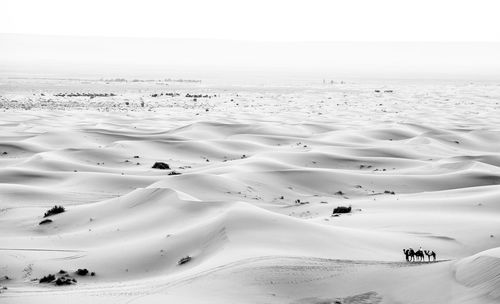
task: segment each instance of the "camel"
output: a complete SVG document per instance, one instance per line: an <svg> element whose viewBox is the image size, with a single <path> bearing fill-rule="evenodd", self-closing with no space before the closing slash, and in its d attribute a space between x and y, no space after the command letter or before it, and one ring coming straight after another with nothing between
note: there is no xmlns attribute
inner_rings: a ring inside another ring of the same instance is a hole
<svg viewBox="0 0 500 304"><path fill-rule="evenodd" d="M403 252L405 256L407 262L413 262L418 261L425 262L425 258L424 253L428 258L429 263L432 256L434 262L435 260L436 262L436 253L433 251L429 250L425 250L419 249L416 251L411 248L407 249L403 249Z"/></svg>
<svg viewBox="0 0 500 304"><path fill-rule="evenodd" d="M403 249L403 253L405 254L406 260L407 261L409 262L414 261L415 257L415 253L413 249L411 248L407 249Z"/></svg>
<svg viewBox="0 0 500 304"><path fill-rule="evenodd" d="M418 261L424 261L424 254L422 250L420 249L416 251L415 254L415 259Z"/></svg>
<svg viewBox="0 0 500 304"><path fill-rule="evenodd" d="M430 261L431 255L432 257L434 262L435 260L436 262L436 253L434 251L428 250L424 250L424 253L427 255L429 263Z"/></svg>

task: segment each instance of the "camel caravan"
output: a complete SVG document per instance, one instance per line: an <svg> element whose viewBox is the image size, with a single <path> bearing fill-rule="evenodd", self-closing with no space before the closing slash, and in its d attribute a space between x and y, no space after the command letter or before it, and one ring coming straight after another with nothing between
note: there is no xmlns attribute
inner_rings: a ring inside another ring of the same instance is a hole
<svg viewBox="0 0 500 304"><path fill-rule="evenodd" d="M407 249L403 249L403 252L405 256L407 262L425 262L425 256L427 256L428 260L428 262L431 262L431 256L434 263L436 260L436 254L434 251L428 250L423 250L420 248L419 250L415 251L411 248Z"/></svg>

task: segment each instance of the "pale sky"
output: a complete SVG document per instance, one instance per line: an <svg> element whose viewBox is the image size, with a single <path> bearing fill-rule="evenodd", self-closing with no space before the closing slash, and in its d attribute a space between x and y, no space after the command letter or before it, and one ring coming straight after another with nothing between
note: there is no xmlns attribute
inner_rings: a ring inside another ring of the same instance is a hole
<svg viewBox="0 0 500 304"><path fill-rule="evenodd" d="M245 40L270 41L500 41L500 0L347 0L343 1L329 0L254 0L248 1L226 0L182 0L176 1L142 0L0 0L0 33L19 33L53 35L148 37Z"/></svg>
<svg viewBox="0 0 500 304"><path fill-rule="evenodd" d="M144 71L145 75L155 70L161 75L174 77L172 71L192 71L196 75L222 73L231 77L252 70L261 77L268 77L272 71L287 71L288 75L314 74L314 78L342 75L380 77L467 77L500 78L500 0L348 0L344 1L326 0L253 0L249 1L225 0L184 0L180 1L136 0L0 0L0 73L37 73L41 75L66 73L93 74L113 73L117 76Z"/></svg>

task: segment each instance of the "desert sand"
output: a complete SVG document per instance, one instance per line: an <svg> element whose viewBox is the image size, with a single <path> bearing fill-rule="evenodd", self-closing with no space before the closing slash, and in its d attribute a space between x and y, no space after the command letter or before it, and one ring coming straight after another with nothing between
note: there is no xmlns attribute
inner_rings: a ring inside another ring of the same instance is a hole
<svg viewBox="0 0 500 304"><path fill-rule="evenodd" d="M0 83L0 267L1 303L429 303L498 303L500 296L500 83L370 82L351 81L297 86L225 86L200 83L143 83L78 80L4 79ZM437 262L406 262L402 249L410 247L436 251ZM61 270L69 272L78 282L67 286L38 283L38 279ZM46 211L55 205L64 206L66 212L46 217L53 222L40 225ZM54 95L79 92L112 93L116 96L74 97ZM334 207L351 206L353 212L332 216ZM95 272L94 277L73 275L80 268ZM153 169L154 162L165 162L171 169ZM179 261L188 255L191 259L182 265Z"/></svg>

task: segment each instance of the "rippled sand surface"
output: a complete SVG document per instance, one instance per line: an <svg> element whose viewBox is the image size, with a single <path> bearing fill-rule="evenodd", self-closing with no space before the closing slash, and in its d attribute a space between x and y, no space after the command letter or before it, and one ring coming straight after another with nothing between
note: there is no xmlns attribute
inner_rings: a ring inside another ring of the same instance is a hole
<svg viewBox="0 0 500 304"><path fill-rule="evenodd" d="M488 83L393 83L387 84L349 83L329 85L284 87L220 86L191 83L160 85L153 83L107 83L89 81L5 79L0 83L0 271L0 285L9 288L0 294L2 303L168 303L495 303L500 300L500 85ZM410 247L436 251L437 263L407 263L401 249ZM37 279L64 269L79 282L69 286L38 283ZM53 222L40 225L46 211L55 205L65 206L65 212L47 217ZM113 93L117 96L54 96L55 93ZM351 213L332 216L334 207L351 206ZM85 267L96 276L78 276L72 272ZM165 162L170 170L153 169L154 162ZM192 258L184 264L177 263L185 256Z"/></svg>

